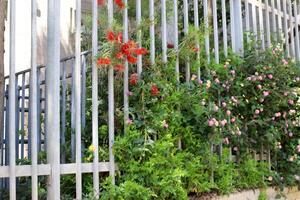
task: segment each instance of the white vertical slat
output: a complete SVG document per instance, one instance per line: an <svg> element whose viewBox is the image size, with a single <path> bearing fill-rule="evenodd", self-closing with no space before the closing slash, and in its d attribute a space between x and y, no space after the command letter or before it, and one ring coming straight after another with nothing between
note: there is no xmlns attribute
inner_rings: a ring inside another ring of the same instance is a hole
<svg viewBox="0 0 300 200"><path fill-rule="evenodd" d="M124 130L126 133L126 128L127 122L129 118L129 108L128 95L129 91L128 82L128 63L129 62L125 61L124 78L123 82L124 88L123 94L124 98ZM124 42L127 42L128 40L128 10L127 6L124 8L123 15L123 38ZM153 59L155 55L154 56L153 49L155 52L152 42L153 42L152 39L154 39L154 33L151 33L152 31L150 26L150 34L153 34L151 40L151 64L154 64L154 59ZM128 0L124 0L124 4L127 5L128 2L126 1ZM154 23L154 21L151 21L151 24L152 22ZM153 27L154 28L154 25L153 23ZM150 25L152 26L152 24ZM155 30L153 29L153 31ZM153 1L152 2L153 4Z"/></svg>
<svg viewBox="0 0 300 200"><path fill-rule="evenodd" d="M32 156L31 159L31 164L32 164L31 168L32 178L31 176L32 190L32 200L38 200L38 181L37 170L38 158L37 154L38 154L37 142L38 130L37 132L38 127L37 114L37 63L37 29L36 25L37 9L37 5L36 0L31 0L31 72L30 76L31 80L30 81L30 116L31 138L32 142L31 149Z"/></svg>
<svg viewBox="0 0 300 200"><path fill-rule="evenodd" d="M298 30L299 23L297 19L298 14L297 5L297 0L295 0L294 3L294 15L296 16L295 19L295 53L296 57L295 55L297 61L299 61L300 59L299 42L299 28Z"/></svg>
<svg viewBox="0 0 300 200"><path fill-rule="evenodd" d="M60 105L56 102L59 102L60 96L60 0L48 0L48 24L47 57L48 64L46 68L46 108L47 112L46 121L47 145L47 158L48 162L51 166L51 171L48 182L47 199L56 200L60 200L60 144L60 123Z"/></svg>
<svg viewBox="0 0 300 200"><path fill-rule="evenodd" d="M218 27L217 10L217 4L216 0L212 0L213 12L213 19L214 35L214 45L215 61L217 63L219 63L219 42L218 31Z"/></svg>
<svg viewBox="0 0 300 200"><path fill-rule="evenodd" d="M162 39L162 59L163 63L167 63L167 26L166 9L166 0L161 0L161 16L162 14L161 19L162 17L161 22L161 27L162 25L161 30L162 28L161 32L162 36L161 35Z"/></svg>
<svg viewBox="0 0 300 200"><path fill-rule="evenodd" d="M150 56L151 64L154 65L155 63L155 18L154 13L155 9L154 4L154 0L149 0L149 17L151 22L150 27ZM127 24L127 21L126 22Z"/></svg>
<svg viewBox="0 0 300 200"><path fill-rule="evenodd" d="M198 0L194 0L194 25L197 31L198 29L199 31L199 15L198 8L199 10L198 5ZM198 49L197 54L197 76L199 82L200 80L201 75L200 62L200 50L199 41L196 41L196 48Z"/></svg>
<svg viewBox="0 0 300 200"><path fill-rule="evenodd" d="M236 41L235 43L236 38L235 37L235 27L234 12L234 0L230 0L230 22L231 28L230 26L231 32L231 41L232 49L235 53L235 45Z"/></svg>
<svg viewBox="0 0 300 200"><path fill-rule="evenodd" d="M292 1L290 0L288 0L289 8L289 16L290 30L291 48L291 55L294 59L295 57L295 45L294 30L294 26L293 22L294 24L293 20L295 19L293 16L292 5Z"/></svg>
<svg viewBox="0 0 300 200"><path fill-rule="evenodd" d="M285 44L287 57L290 57L290 48L289 41L288 26L287 11L287 0L283 0L283 13L284 25L283 23L284 27L284 32Z"/></svg>
<svg viewBox="0 0 300 200"><path fill-rule="evenodd" d="M254 4L252 4L252 23L253 31L255 42L255 46L258 46L256 45L257 43L258 35L257 28L257 24L256 9L256 5Z"/></svg>
<svg viewBox="0 0 300 200"><path fill-rule="evenodd" d="M15 151L16 145L15 141L16 133L16 126L15 122L16 118L16 88L15 61L16 57L15 52L15 40L16 32L15 34L16 26L16 0L11 0L10 3L10 39L9 43L10 49L10 55L9 59L10 65L9 73L10 77L9 82L9 113L10 111L9 120L9 138L10 136L9 145L9 171L10 175L9 182L9 192L10 198L11 200L15 200L16 198L16 174L15 170L16 160L15 155L16 155Z"/></svg>
<svg viewBox="0 0 300 200"><path fill-rule="evenodd" d="M183 0L183 9L184 19L183 17L184 21L184 34L187 35L188 33L189 26L188 11L188 0ZM186 58L185 67L185 78L186 82L189 82L190 80L190 66L189 57Z"/></svg>
<svg viewBox="0 0 300 200"><path fill-rule="evenodd" d="M138 28L137 35L137 42L140 49L142 41L141 35L142 37L142 33L140 28L141 22L141 0L136 0L136 23ZM140 76L142 72L142 55L138 55L137 58L138 59L137 64L137 73L139 77L140 77Z"/></svg>
<svg viewBox="0 0 300 200"><path fill-rule="evenodd" d="M248 43L250 39L249 37L250 29L250 21L249 17L250 19L249 12L250 12L249 9L249 0L245 0L245 17L246 33L246 39Z"/></svg>
<svg viewBox="0 0 300 200"><path fill-rule="evenodd" d="M208 63L210 63L210 53L209 36L209 29L208 12L208 2L207 0L203 0L203 8L204 18L205 34L205 45L206 55Z"/></svg>
<svg viewBox="0 0 300 200"><path fill-rule="evenodd" d="M174 20L174 49L176 53L176 58L175 69L176 79L179 83L180 76L179 78L179 65L178 48L178 5L177 0L173 0L173 4Z"/></svg>
<svg viewBox="0 0 300 200"><path fill-rule="evenodd" d="M222 23L223 39L223 44L224 54L226 58L228 55L228 48L227 33L227 24L226 9L226 5L225 0L222 0L221 5L222 3Z"/></svg>
<svg viewBox="0 0 300 200"><path fill-rule="evenodd" d="M282 42L282 19L281 10L282 12L281 4L281 0L277 0L277 10L279 14L277 15L278 21L277 29L278 31L279 38L279 42Z"/></svg>
<svg viewBox="0 0 300 200"><path fill-rule="evenodd" d="M274 0L271 0L272 17L272 31L274 35L274 39L278 39L276 38L277 32L276 20L275 9L275 4Z"/></svg>
<svg viewBox="0 0 300 200"><path fill-rule="evenodd" d="M114 71L113 66L109 66L108 71L108 117L109 145L109 173L112 178L113 185L115 182L115 166L113 150L114 138ZM113 0L108 0L108 20L109 28L112 27L113 19Z"/></svg>
<svg viewBox="0 0 300 200"><path fill-rule="evenodd" d="M265 47L265 42L264 33L263 20L264 22L263 13L262 4L262 0L259 0L259 28L260 34L261 46L264 51Z"/></svg>
<svg viewBox="0 0 300 200"><path fill-rule="evenodd" d="M75 123L76 145L76 198L81 200L82 196L82 183L81 162L81 109L81 57L81 44L80 40L81 34L81 0L76 0L76 22L75 49L75 68L73 76L74 76L75 83Z"/></svg>
<svg viewBox="0 0 300 200"><path fill-rule="evenodd" d="M92 9L92 57L94 58L92 64L92 144L94 148L94 150L93 155L94 153L93 162L93 184L94 196L95 198L99 198L99 174L98 165L99 161L98 144L98 138L99 140L98 133L98 71L96 61L95 59L97 55L98 49L98 7L97 0L93 0Z"/></svg>
<svg viewBox="0 0 300 200"><path fill-rule="evenodd" d="M235 17L234 17L236 21L235 25L236 29L235 33L236 39L237 37L236 48L237 52L241 55L243 55L244 51L243 46L243 24L242 19L243 21L242 12L242 5L241 0L234 0L235 3L234 4Z"/></svg>
<svg viewBox="0 0 300 200"><path fill-rule="evenodd" d="M233 29L234 29L232 36L233 42L233 51L239 53L241 56L243 53L243 36L242 11L242 7L241 0L232 0L231 2L230 0L231 6L231 22L233 23L232 28Z"/></svg>
<svg viewBox="0 0 300 200"><path fill-rule="evenodd" d="M267 47L270 47L271 45L271 36L270 27L270 23L269 8L268 1L265 1L265 9L266 17L265 15L266 19L266 33L267 43Z"/></svg>

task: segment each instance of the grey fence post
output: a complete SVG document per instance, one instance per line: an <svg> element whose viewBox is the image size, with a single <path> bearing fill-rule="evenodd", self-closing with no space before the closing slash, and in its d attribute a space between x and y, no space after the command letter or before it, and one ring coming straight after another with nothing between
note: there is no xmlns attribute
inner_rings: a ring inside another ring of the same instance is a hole
<svg viewBox="0 0 300 200"><path fill-rule="evenodd" d="M32 179L31 177L32 187L32 200L38 200L38 187L37 164L38 156L37 140L38 128L38 124L37 101L41 99L37 99L37 38L36 25L37 5L36 0L32 0L31 3L32 8L31 15L31 62L30 87L30 107L31 113L30 111L31 127L31 137L32 141L31 145L32 163L31 169L32 173ZM22 84L22 92L24 87L23 82ZM22 110L23 108L24 100L23 99L22 106ZM25 78L24 76L23 81Z"/></svg>
<svg viewBox="0 0 300 200"><path fill-rule="evenodd" d="M232 44L233 50L233 51L242 55L243 53L243 32L242 15L242 11L241 0L231 0L230 2L232 3L230 13L231 11L231 19L232 27L231 25L232 31L231 29L232 35L231 33L232 40L233 46Z"/></svg>
<svg viewBox="0 0 300 200"><path fill-rule="evenodd" d="M15 200L16 198L16 174L15 170L16 166L16 157L15 159L16 152L15 154L16 148L16 139L15 141L16 133L16 122L15 124L16 118L16 89L15 84L16 86L15 65L15 40L16 36L15 32L16 26L16 0L11 0L10 3L10 39L9 43L10 49L10 56L9 60L10 68L9 73L10 77L9 82L9 101L10 99L9 108L9 113L10 111L9 120L9 138L10 136L9 145L9 171L10 175L9 182L9 190L10 198L11 200Z"/></svg>
<svg viewBox="0 0 300 200"><path fill-rule="evenodd" d="M47 160L50 165L51 169L50 174L48 180L48 186L47 199L52 200L60 200L60 133L60 107L59 103L60 89L60 0L48 0L48 45L46 75L46 106L47 111L46 122L47 144Z"/></svg>
<svg viewBox="0 0 300 200"><path fill-rule="evenodd" d="M98 144L98 138L99 140L98 133L98 70L96 64L95 57L97 56L98 48L98 26L97 22L98 16L98 9L97 0L93 0L92 16L92 61L93 59L92 66L92 141L94 148L93 169L93 182L94 196L95 198L99 198L99 174L98 165L99 161Z"/></svg>

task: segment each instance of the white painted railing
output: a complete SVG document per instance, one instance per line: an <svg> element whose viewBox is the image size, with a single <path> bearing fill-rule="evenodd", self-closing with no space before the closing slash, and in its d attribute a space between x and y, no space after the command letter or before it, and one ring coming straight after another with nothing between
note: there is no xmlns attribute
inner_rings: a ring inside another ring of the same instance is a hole
<svg viewBox="0 0 300 200"><path fill-rule="evenodd" d="M76 22L75 57L62 60L62 73L60 63L60 0L48 0L48 61L45 73L45 79L41 80L40 72L43 68L36 65L37 56L36 22L37 8L36 0L32 0L32 33L31 70L15 74L15 24L16 0L10 0L10 76L6 78L9 93L6 97L5 128L4 144L1 148L0 187L9 188L10 199L16 199L16 177L32 176L32 199L38 199L38 176L48 176L48 199L60 199L60 179L62 174L76 174L76 199L82 199L82 173L93 173L94 196L99 198L99 172L108 172L114 179L115 173L115 163L112 149L114 140L114 74L112 65L108 70L108 125L109 147L109 162L99 162L98 147L98 70L93 58L91 67L92 81L92 142L94 149L93 163L82 163L82 156L81 134L84 118L85 93L86 59L87 53L80 53L81 23L81 12L76 12ZM221 8L216 9L219 1L213 0L211 9L207 0L203 0L201 4L196 0L183 0L184 30L178 30L178 1L160 0L160 7L155 7L155 0L149 0L150 36L150 56L151 64L155 65L155 59L161 57L157 55L155 43L156 37L161 38L162 59L163 63L168 63L167 46L168 37L167 30L168 21L167 2L172 4L172 15L174 49L177 55L174 71L179 82L180 70L178 53L179 37L179 32L183 31L187 35L190 26L189 9L194 7L194 26L198 29L202 23L206 30L211 29L211 33L206 32L204 47L196 43L196 48L204 48L207 61L219 63L221 54L227 57L229 45L235 53L243 54L244 32L253 33L256 41L260 44L262 49L271 46L272 42L283 40L287 56L300 60L299 41L299 11L297 1L285 0L274 0L262 2L262 0L220 0ZM60 149L60 145L65 143L64 135L66 126L66 86L68 78L72 79L72 96L71 100L72 126L75 130L73 137L75 163L63 163L65 153ZM18 121L20 116L22 120L21 130L24 130L24 116L27 111L30 125L28 142L29 152L27 156L31 158L31 165L16 165L16 158L24 158L24 139L17 134L20 129ZM97 0L93 0L92 9L92 57L96 57L98 53L98 9ZM129 110L128 93L128 64L126 61L124 73L124 128L128 119ZM124 41L128 41L128 10L133 8L124 7L123 12L123 35ZM190 60L186 57L185 68L185 80L189 81L192 73L198 74L198 79L202 73L199 65L196 72L191 71ZM141 0L136 0L136 25L140 24L142 20ZM38 164L38 153L43 148L47 150L47 164ZM113 18L113 0L107 0L109 26L112 26ZM71 75L67 77L66 70L66 61L75 61ZM45 116L45 127L46 137L41 139L41 115ZM142 56L138 57L137 72L140 76L143 70ZM30 90L25 84L26 73L30 79ZM142 44L141 30L138 30L138 43ZM81 10L81 0L76 0L77 10ZM161 20L155 24L155 14L159 15ZM25 110L25 101L30 103L30 107ZM22 78L22 84L17 80L20 74ZM62 95L60 95L60 82L62 82ZM9 187L4 179L9 177ZM249 34L246 34L246 41L250 40ZM212 13L212 24L210 24L210 13ZM156 34L155 29L160 30L160 35ZM199 51L196 59L201 59ZM29 100L24 97L29 93ZM221 27L218 19L222 20ZM231 15L226 15L228 10ZM18 92L22 91L21 97ZM21 108L18 106L21 101ZM126 5L127 0L123 0ZM60 105L62 101L62 111Z"/></svg>

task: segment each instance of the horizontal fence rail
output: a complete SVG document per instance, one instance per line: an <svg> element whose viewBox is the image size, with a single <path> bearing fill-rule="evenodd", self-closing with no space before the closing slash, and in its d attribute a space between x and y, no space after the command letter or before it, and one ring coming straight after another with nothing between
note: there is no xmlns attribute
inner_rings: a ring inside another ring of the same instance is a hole
<svg viewBox="0 0 300 200"><path fill-rule="evenodd" d="M11 0L9 4L10 16L10 57L9 76L5 77L4 115L4 133L0 135L0 188L0 200L4 191L8 191L11 200L17 199L17 188L21 177L31 177L32 199L38 199L38 191L39 177L44 176L48 178L47 199L60 199L63 193L60 189L60 180L63 175L71 174L76 176L76 199L82 199L82 173L90 173L93 177L93 191L96 198L101 197L99 186L99 173L106 173L110 175L114 184L116 167L113 151L115 135L115 77L113 66L109 67L106 73L107 77L107 96L108 108L107 124L108 128L107 133L108 159L99 159L99 139L99 100L98 96L99 74L95 57L101 54L101 42L99 43L98 29L99 7L97 0L93 0L91 5L92 27L91 50L81 52L81 13L76 11L75 55L60 59L60 0L48 0L48 32L47 61L46 65L37 66L37 5L36 0L31 0L32 5L31 30L31 68L27 70L16 72L15 61L15 25L16 0ZM202 63L219 63L222 57L228 57L230 46L233 52L243 55L246 47L244 41L249 42L254 41L257 49L264 49L278 43L282 42L287 57L300 61L299 27L300 19L299 2L288 0L195 0L174 1L166 0L151 0L147 1L148 16L144 16L142 6L145 1L135 0L135 8L125 7L121 12L123 19L123 38L125 42L129 40L133 23L138 28L134 29L138 44L141 48L144 38L143 31L139 27L146 17L150 20L147 29L150 37L149 54L151 65L155 65L158 59L167 65L168 59L168 48L173 48L176 55L176 63L174 63L174 74L178 82L183 81L189 82L193 74L197 74L197 78L201 82L201 75ZM192 25L196 30L205 29L204 44L196 43L196 49L204 49L197 51L197 60L198 64L194 72L189 58L185 57L184 66L180 66L179 49L179 43L183 36L188 34ZM91 162L83 162L82 157L84 150L90 148L83 145L82 136L87 125L86 115L88 90L87 81L91 79L91 101L92 109L91 134L93 157ZM123 75L124 133L129 119L129 63L126 62ZM113 0L107 0L108 28L113 27L115 9ZM256 159L264 160L270 162L270 151L262 149L261 152L252 152ZM136 74L142 79L144 58L140 55L138 59ZM135 18L131 20L128 16L130 9L134 9ZM76 9L81 11L81 1L76 0ZM205 61L200 60L202 51L205 56ZM107 27L100 27L101 31L106 31ZM183 27L177 26L181 19ZM124 0L125 6L131 0ZM216 144L210 147L214 152ZM179 140L179 148L182 146Z"/></svg>

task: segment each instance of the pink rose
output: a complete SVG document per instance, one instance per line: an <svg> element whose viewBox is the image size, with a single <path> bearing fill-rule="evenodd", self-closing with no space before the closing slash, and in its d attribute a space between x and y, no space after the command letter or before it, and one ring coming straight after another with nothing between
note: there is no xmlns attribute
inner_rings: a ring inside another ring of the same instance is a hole
<svg viewBox="0 0 300 200"><path fill-rule="evenodd" d="M229 110L226 111L227 116L230 116L231 115L231 111Z"/></svg>
<svg viewBox="0 0 300 200"><path fill-rule="evenodd" d="M269 97L270 92L268 91L263 91L263 96L267 97L268 95Z"/></svg>
<svg viewBox="0 0 300 200"><path fill-rule="evenodd" d="M232 117L230 121L233 123L237 120L233 117L233 119Z"/></svg>
<svg viewBox="0 0 300 200"><path fill-rule="evenodd" d="M258 85L257 86L258 89L262 89L262 87L260 84Z"/></svg>
<svg viewBox="0 0 300 200"><path fill-rule="evenodd" d="M272 74L268 74L267 76L270 80L271 78L272 80L273 76Z"/></svg>
<svg viewBox="0 0 300 200"><path fill-rule="evenodd" d="M258 116L260 112L257 108L255 111L256 116L257 114Z"/></svg>
<svg viewBox="0 0 300 200"><path fill-rule="evenodd" d="M220 124L222 125L220 126L225 126L227 124L227 120L226 119L222 119L224 120L221 120Z"/></svg>

